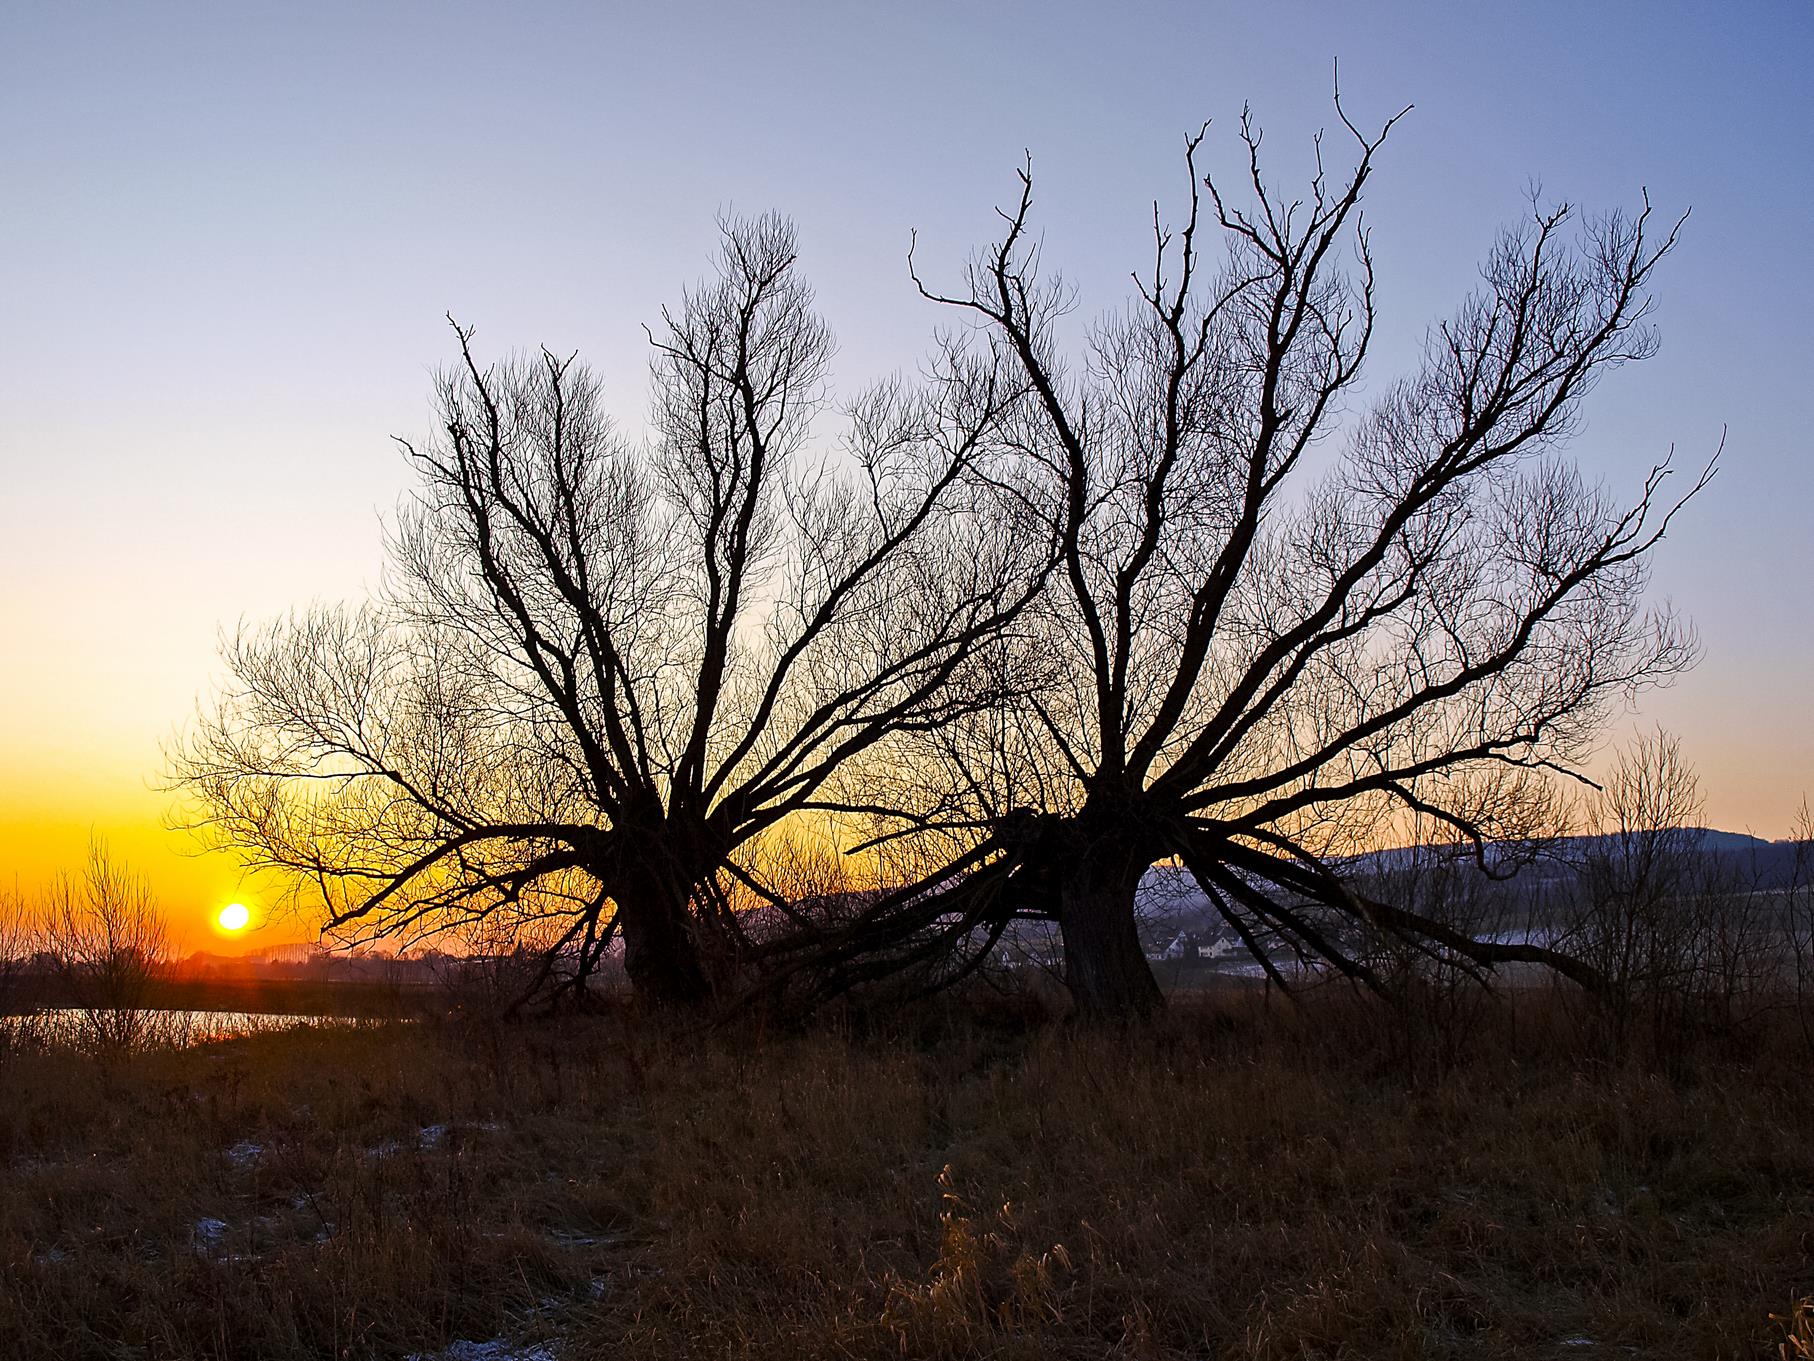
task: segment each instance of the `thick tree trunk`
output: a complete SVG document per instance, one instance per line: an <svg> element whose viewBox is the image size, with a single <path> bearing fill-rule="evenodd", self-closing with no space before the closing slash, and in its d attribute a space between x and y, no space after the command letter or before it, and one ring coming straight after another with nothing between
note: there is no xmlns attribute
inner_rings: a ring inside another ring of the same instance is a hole
<svg viewBox="0 0 1814 1361"><path fill-rule="evenodd" d="M618 930L624 942L624 967L636 998L642 1004L662 1010L699 1008L708 1001L711 991L690 922L687 895L656 873L627 873L613 896L616 902Z"/></svg>
<svg viewBox="0 0 1814 1361"><path fill-rule="evenodd" d="M1091 856L1074 865L1058 884L1059 914L1065 957L1065 977L1078 1015L1084 1019L1138 1020L1161 1012L1166 1004L1139 940L1135 918L1136 891L1145 866L1137 856L1115 855L1105 864L1105 857Z"/></svg>

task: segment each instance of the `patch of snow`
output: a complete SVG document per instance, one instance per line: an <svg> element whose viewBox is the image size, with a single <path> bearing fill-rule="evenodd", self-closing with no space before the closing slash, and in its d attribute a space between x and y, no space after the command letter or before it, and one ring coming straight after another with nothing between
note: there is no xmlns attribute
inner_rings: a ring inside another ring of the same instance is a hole
<svg viewBox="0 0 1814 1361"><path fill-rule="evenodd" d="M628 1241L628 1235L619 1233L588 1234L575 1231L555 1228L547 1231L548 1237L560 1246L568 1248L582 1248L603 1245L614 1246Z"/></svg>
<svg viewBox="0 0 1814 1361"><path fill-rule="evenodd" d="M1578 1335L1563 1340L1561 1345L1568 1347L1591 1347L1596 1345L1591 1339L1583 1335Z"/></svg>
<svg viewBox="0 0 1814 1361"><path fill-rule="evenodd" d="M439 1352L411 1354L405 1361L556 1361L555 1353L545 1345L518 1346L499 1338L484 1342L455 1341Z"/></svg>
<svg viewBox="0 0 1814 1361"><path fill-rule="evenodd" d="M264 1151L261 1145L248 1141L240 1141L226 1150L225 1155L228 1161L238 1170L244 1170L260 1162Z"/></svg>
<svg viewBox="0 0 1814 1361"><path fill-rule="evenodd" d="M212 1253L218 1248L229 1227L226 1221L210 1217L204 1217L196 1221L192 1229L192 1243L195 1251L199 1253Z"/></svg>
<svg viewBox="0 0 1814 1361"><path fill-rule="evenodd" d="M458 1129L491 1132L503 1132L507 1126L495 1120L456 1125L447 1123L435 1123L421 1127L416 1133L415 1146L423 1151L434 1151L444 1147L451 1133ZM402 1151L406 1144L395 1140L388 1140L363 1149L363 1155L369 1158L381 1158L393 1156Z"/></svg>

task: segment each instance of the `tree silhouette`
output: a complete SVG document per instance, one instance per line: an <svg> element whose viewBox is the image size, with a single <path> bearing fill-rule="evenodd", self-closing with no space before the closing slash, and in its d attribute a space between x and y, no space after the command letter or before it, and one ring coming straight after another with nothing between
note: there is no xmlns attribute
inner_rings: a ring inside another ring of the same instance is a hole
<svg viewBox="0 0 1814 1361"><path fill-rule="evenodd" d="M318 901L342 939L408 938L488 917L543 945L538 985L582 987L615 937L637 992L657 1004L695 1005L736 970L745 945L733 890L776 903L756 864L762 840L809 813L827 781L850 759L896 732L934 727L997 699L968 672L972 654L1031 598L1041 570L1038 542L1017 531L985 469L999 415L1019 394L1012 371L947 345L919 383L883 382L848 407L841 451L815 451L833 342L798 271L792 226L769 217L726 223L716 278L693 289L652 333L654 397L650 439L636 444L611 426L592 373L548 352L482 367L467 329L456 328L461 361L436 382L437 435L403 447L419 486L390 533L391 574L380 596L359 607L315 609L236 635L224 649L231 682L173 757L177 782L196 799L198 831Z"/></svg>
<svg viewBox="0 0 1814 1361"><path fill-rule="evenodd" d="M1082 353L1067 351L1058 325L1074 298L1041 268L1029 165L1000 239L972 262L958 291L921 290L969 324L972 346L1025 380L1003 423L1017 466L1001 475L1040 516L1060 553L1050 586L1029 621L1057 675L1022 703L964 716L868 771L868 794L846 805L890 835L941 849L947 868L875 907L864 924L800 952L844 987L874 976L883 957L988 940L1017 915L1061 924L1068 986L1084 1013L1144 1015L1163 1004L1136 931L1136 890L1155 862L1178 861L1264 966L1284 947L1377 986L1380 980L1341 943L1343 930L1380 931L1476 970L1511 960L1545 962L1591 984L1592 970L1544 947L1477 939L1400 905L1366 898L1344 881L1343 856L1377 845L1406 816L1433 819L1476 843L1524 832L1558 777L1576 776L1611 706L1691 663L1693 636L1666 612L1643 607L1649 556L1685 497L1661 500L1667 460L1621 505L1564 457L1586 396L1605 372L1653 353L1647 285L1675 230L1655 239L1650 208L1584 220L1569 206L1543 207L1501 237L1482 266L1482 286L1427 336L1418 368L1357 406L1375 327L1374 271L1361 198L1393 121L1365 134L1340 109L1355 154L1346 175L1318 166L1302 198L1285 197L1261 174L1260 132L1244 114L1245 185L1240 201L1197 165L1205 128L1185 145L1190 191L1182 226L1169 230L1154 207L1154 257L1132 304L1091 326Z"/></svg>
<svg viewBox="0 0 1814 1361"><path fill-rule="evenodd" d="M401 936L494 916L545 944L539 984L581 985L619 935L629 976L647 998L692 1005L733 977L746 992L797 988L808 1001L908 970L934 986L977 966L1016 917L1058 922L1071 994L1085 1013L1144 1015L1162 1004L1135 927L1136 892L1151 865L1180 864L1266 969L1284 948L1379 987L1349 938L1372 931L1474 971L1512 960L1545 963L1594 984L1594 969L1551 948L1482 939L1349 884L1343 861L1419 818L1481 846L1533 830L1592 748L1610 709L1693 661L1692 633L1644 600L1650 554L1688 496L1664 499L1667 459L1623 502L1586 479L1564 453L1599 377L1653 352L1648 281L1675 239L1642 210L1590 218L1539 202L1488 254L1480 288L1428 335L1416 370L1359 402L1376 319L1373 263L1360 200L1394 120L1365 134L1336 99L1354 154L1345 174L1317 165L1303 197L1288 200L1261 175L1260 134L1244 114L1241 198L1197 168L1204 131L1186 141L1189 200L1176 230L1154 210L1154 256L1131 305L1096 322L1075 354L1060 329L1073 295L1040 267L1029 167L1001 234L952 293L918 286L956 319L923 383L883 383L847 409L847 473L813 450L832 342L797 272L791 228L775 218L729 224L717 279L688 294L655 334L653 437L639 446L613 430L588 371L548 353L482 368L460 329L461 363L438 382L438 436L405 447L421 489L392 532L393 579L368 606L311 611L237 636L226 651L233 682L175 759L208 836L317 894L342 933ZM888 879L799 898L766 881L762 849L825 834L820 819L861 820Z"/></svg>

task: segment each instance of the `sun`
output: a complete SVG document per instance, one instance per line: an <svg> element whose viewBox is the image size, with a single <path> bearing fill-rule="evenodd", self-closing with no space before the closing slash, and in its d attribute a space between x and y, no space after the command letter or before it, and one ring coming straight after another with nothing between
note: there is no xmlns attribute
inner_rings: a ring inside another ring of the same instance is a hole
<svg viewBox="0 0 1814 1361"><path fill-rule="evenodd" d="M243 904L235 902L223 907L217 915L217 924L224 932L235 933L243 930L249 925L250 917L249 909Z"/></svg>

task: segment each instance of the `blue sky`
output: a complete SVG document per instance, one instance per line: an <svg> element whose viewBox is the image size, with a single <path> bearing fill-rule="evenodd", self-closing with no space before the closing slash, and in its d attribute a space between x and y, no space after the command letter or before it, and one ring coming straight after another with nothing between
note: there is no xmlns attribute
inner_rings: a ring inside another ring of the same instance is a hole
<svg viewBox="0 0 1814 1361"><path fill-rule="evenodd" d="M1810 399L1810 344L1814 5L1756 3L1433 4L101 5L13 3L0 25L0 632L0 857L155 820L157 745L207 684L220 623L362 590L380 570L377 518L404 487L389 436L420 431L450 308L493 350L543 343L580 352L604 372L623 420L641 419L646 361L639 325L704 269L719 211L779 208L799 221L807 266L839 336L843 388L915 363L939 317L912 293L903 262L911 230L934 278L987 238L1024 149L1033 152L1047 256L1079 286L1084 315L1116 306L1146 249L1152 198L1179 199L1181 134L1210 118L1212 165L1235 166L1234 123L1245 100L1265 127L1273 177L1287 183L1307 167L1309 134L1330 122L1330 67L1340 57L1345 104L1366 122L1416 104L1387 147L1369 193L1385 329L1372 380L1381 385L1473 282L1476 263L1531 184L1592 209L1634 204L1646 185L1660 212L1693 216L1658 285L1662 354L1610 380L1594 398L1577 456L1600 476L1627 487L1674 442L1680 463L1699 463L1729 427L1725 471L1667 544L1656 586L1697 619L1708 651L1702 668L1639 716L1680 731L1720 824L1781 836L1814 768Z"/></svg>

